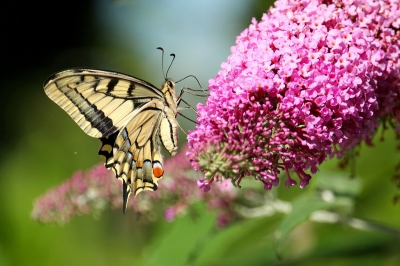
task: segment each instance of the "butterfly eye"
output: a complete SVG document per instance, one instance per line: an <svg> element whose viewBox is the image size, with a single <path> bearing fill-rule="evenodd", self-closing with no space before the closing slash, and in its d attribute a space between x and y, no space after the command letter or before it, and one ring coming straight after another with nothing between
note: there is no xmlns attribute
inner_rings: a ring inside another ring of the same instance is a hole
<svg viewBox="0 0 400 266"><path fill-rule="evenodd" d="M167 83L169 87L173 88L173 85L171 81L167 81Z"/></svg>

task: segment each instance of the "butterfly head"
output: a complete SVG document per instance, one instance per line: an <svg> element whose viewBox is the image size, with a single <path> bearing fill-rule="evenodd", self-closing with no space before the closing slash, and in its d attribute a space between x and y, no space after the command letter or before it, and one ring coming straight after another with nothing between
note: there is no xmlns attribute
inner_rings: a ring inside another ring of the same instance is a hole
<svg viewBox="0 0 400 266"><path fill-rule="evenodd" d="M161 90L164 95L164 100L167 106L174 109L175 110L177 106L177 98L175 90L175 83L172 79L168 78L167 77L161 88Z"/></svg>
<svg viewBox="0 0 400 266"><path fill-rule="evenodd" d="M167 77L162 87L162 91L165 95L168 91L174 91L175 93L175 83L172 79L168 78Z"/></svg>

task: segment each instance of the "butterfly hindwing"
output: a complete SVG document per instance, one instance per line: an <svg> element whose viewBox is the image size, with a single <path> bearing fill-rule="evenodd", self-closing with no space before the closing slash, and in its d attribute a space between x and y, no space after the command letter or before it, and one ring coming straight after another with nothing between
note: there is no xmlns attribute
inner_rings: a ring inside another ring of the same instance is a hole
<svg viewBox="0 0 400 266"><path fill-rule="evenodd" d="M101 145L98 153L104 163L106 168L108 169L112 167L114 163L113 152L113 148L116 138L119 134L119 130L111 135L103 138L100 138Z"/></svg>
<svg viewBox="0 0 400 266"><path fill-rule="evenodd" d="M67 112L71 117L81 128L84 132L93 137L100 138L108 136L115 132L129 121L134 113L131 113L141 105L154 99L162 99L164 95L159 89L149 83L131 76L113 72L97 70L83 69L70 69L53 74L44 84L44 88L47 95L51 99Z"/></svg>
<svg viewBox="0 0 400 266"><path fill-rule="evenodd" d="M116 137L116 133L106 138L101 139L101 147L99 153L104 159L107 168L111 168L115 174L117 178L123 182L124 210L129 196L132 192L135 196L142 191L155 191L158 187L158 180L162 178L164 172L162 162L162 157L160 149L160 140L171 154L175 154L177 149L177 123L174 115L170 108L166 107L161 100L153 100L135 111L135 115Z"/></svg>

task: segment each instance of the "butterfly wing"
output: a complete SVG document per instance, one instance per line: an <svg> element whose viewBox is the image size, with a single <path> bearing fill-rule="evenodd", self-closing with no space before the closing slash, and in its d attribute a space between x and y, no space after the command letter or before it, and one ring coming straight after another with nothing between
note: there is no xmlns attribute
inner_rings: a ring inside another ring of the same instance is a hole
<svg viewBox="0 0 400 266"><path fill-rule="evenodd" d="M177 152L177 134L178 124L176 120L176 107L177 101L172 80L167 79L161 90L149 83L134 77L114 72L86 69L70 69L53 74L45 81L44 86L45 94L71 116L84 132L93 137L99 138L101 142L99 154L103 159L107 168L112 169L118 179L123 180L124 213L130 193L136 195L142 191L147 190L155 191L158 187L157 182L163 175L162 156L160 150L160 141L172 156Z"/></svg>
<svg viewBox="0 0 400 266"><path fill-rule="evenodd" d="M115 174L117 178L123 182L123 189L124 213L130 193L136 195L142 191L148 190L153 191L157 190L158 186L157 182L162 177L164 172L162 162L162 157L160 149L160 141L169 152L173 155L177 152L177 134L178 124L175 118L175 113L160 100L153 100L147 103L137 110L134 111L134 116L121 131L101 139L101 146L99 154L103 159L107 168L111 168Z"/></svg>
<svg viewBox="0 0 400 266"><path fill-rule="evenodd" d="M47 96L67 112L87 135L97 138L103 138L109 136L118 131L131 120L134 114L133 111L142 105L154 99L162 99L164 96L160 90L151 84L140 79L119 73L107 71L87 69L70 69L53 74L44 82L44 89Z"/></svg>

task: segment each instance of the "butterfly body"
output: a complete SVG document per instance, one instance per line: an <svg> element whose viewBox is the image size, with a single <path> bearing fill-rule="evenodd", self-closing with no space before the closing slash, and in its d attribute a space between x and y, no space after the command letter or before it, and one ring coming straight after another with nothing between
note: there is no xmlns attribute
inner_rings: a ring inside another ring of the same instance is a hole
<svg viewBox="0 0 400 266"><path fill-rule="evenodd" d="M174 82L167 78L160 89L145 81L131 76L115 72L90 69L68 69L54 74L47 79L44 84L44 89L47 96L67 112L85 133L92 137L99 138L101 143L99 154L105 162L105 166L113 171L118 179L122 180L123 188L124 212L130 193L136 195L142 191L147 190L153 191L157 189L157 182L163 175L162 157L160 149L161 143L171 155L175 155L178 147L178 123L176 119L179 101L176 95Z"/></svg>

